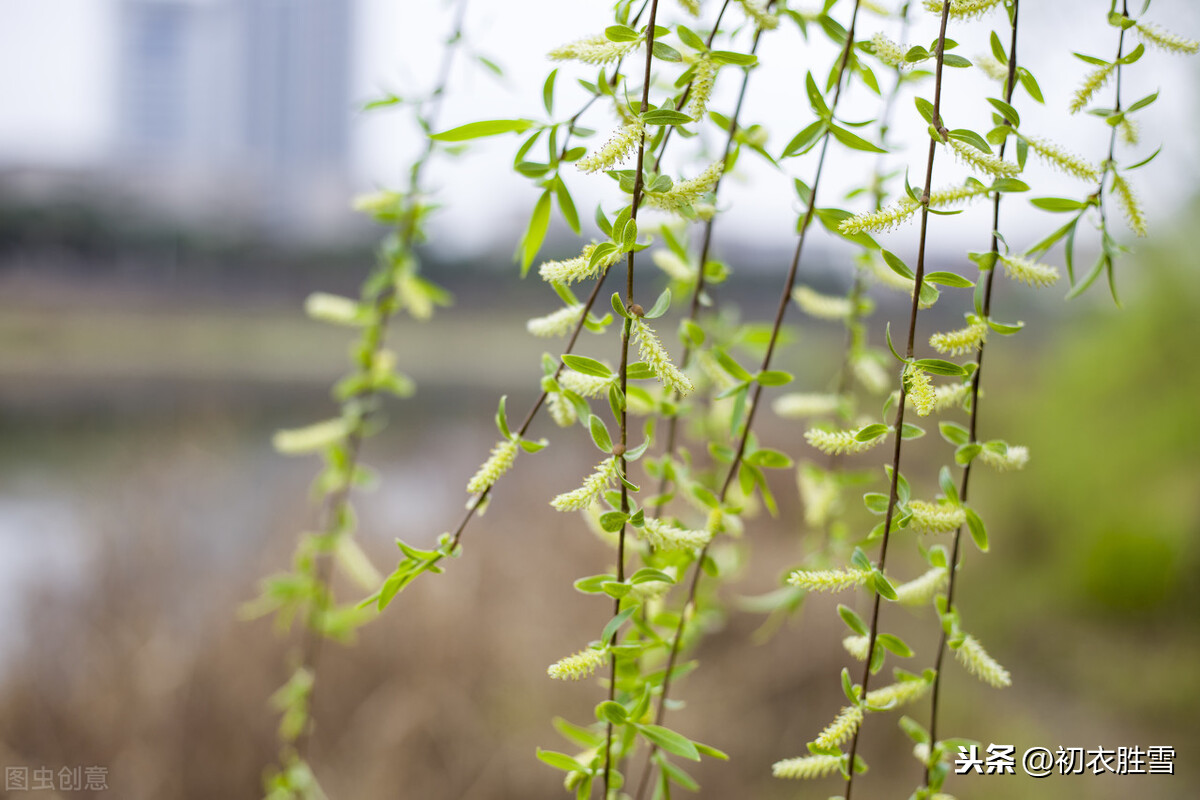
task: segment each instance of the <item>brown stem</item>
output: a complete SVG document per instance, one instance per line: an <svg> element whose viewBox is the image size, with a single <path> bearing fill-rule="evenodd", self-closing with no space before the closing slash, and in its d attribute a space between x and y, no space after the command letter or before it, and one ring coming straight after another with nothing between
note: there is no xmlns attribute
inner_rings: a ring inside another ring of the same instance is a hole
<svg viewBox="0 0 1200 800"><path fill-rule="evenodd" d="M632 321L626 317L622 332L619 377L622 401L619 413L620 444L619 449L621 484L621 510L627 517L630 507L627 480L627 461L625 453L627 441L627 410L626 406L629 341ZM646 52L640 114L648 112L653 56L653 50L658 0L651 0L646 37ZM630 220L636 222L643 189L643 175L646 137L644 130L638 144L636 173L632 196ZM609 799L611 779L613 723L607 724L604 752L604 800ZM630 249L627 255L625 306L632 314L634 307L634 278L636 250ZM622 525L618 540L617 582L623 581L626 543L628 523ZM614 654L610 660L609 700L615 700L618 659ZM609 645L615 646L620 632L614 629ZM614 600L614 616L620 612L620 597Z"/></svg>
<svg viewBox="0 0 1200 800"><path fill-rule="evenodd" d="M932 187L933 169L938 139L931 133L929 145L922 203L918 256L911 306L905 356L909 362L914 356L915 333L919 310L919 298L924 276L929 210L928 202ZM900 473L903 429L907 391L902 380L896 416L892 428L894 443L888 504L885 516L878 569L882 574L885 570L891 527L898 498L897 490ZM941 16L939 37L936 46L935 91L932 118L933 127L939 131L943 128L940 110L944 57L944 46L951 0L944 0ZM861 682L862 696L867 697L873 655L877 637L881 595L876 589L874 595L866 658ZM850 800L855 774L855 763L862 726L860 723L852 738L848 762L848 775L845 800Z"/></svg>
<svg viewBox="0 0 1200 800"><path fill-rule="evenodd" d="M345 439L346 461L343 481L324 495L317 528L326 536L336 531L347 505L360 456L369 410L364 410ZM314 576L320 596L309 612L301 646L301 666L315 673L325 635L320 630L328 607L333 561L329 553L322 550L315 555ZM435 128L456 51L462 40L467 0L460 0L453 23L453 31L444 48L433 91L428 102L432 108L426 121L430 129ZM374 300L373 312L378 320L374 328L367 335L369 357L359 370L369 371L385 344L388 326L395 309L396 290L392 281ZM415 199L420 191L420 182L423 169L433 151L434 141L427 137L424 151L410 170L408 196ZM313 727L311 717L316 688L315 681L308 697L310 719L298 736L296 747L301 760L307 760L311 744ZM400 235L406 249L414 244L417 231L415 213L409 213L400 223ZM377 397L376 390L369 388L356 397L362 405L369 406Z"/></svg>
<svg viewBox="0 0 1200 800"><path fill-rule="evenodd" d="M700 298L704 291L706 283L705 265L708 259L713 233L715 214L705 222L699 261L697 281L691 297L687 320L693 323L699 314ZM750 73L748 69L744 75L722 155L722 164L727 161L736 137L738 122L746 95ZM668 459L675 454L678 423L678 413L671 416L667 424L667 433L665 443L664 454ZM692 351L691 344L686 344L680 360L681 366L686 368L690 362ZM665 470L660 479L656 496L662 497L667 488L668 480ZM758 28L754 37L750 54L756 55L763 29ZM719 192L723 174L717 180L713 188L714 195ZM654 515L660 514L664 506L655 506ZM680 397L677 391L673 395L673 402L678 403ZM713 36L717 29L714 25ZM710 34L709 44L713 41ZM722 7L722 14L727 5Z"/></svg>
<svg viewBox="0 0 1200 800"><path fill-rule="evenodd" d="M932 697L930 722L931 752L924 769L924 783L928 787L930 777L933 745L936 745L942 680L942 669L949 634L943 629L940 637L935 663L935 675L931 693ZM977 425L979 413L979 397L985 344L981 343L975 363L975 370L971 379L971 412L969 422L969 442L977 442ZM1014 0L1011 33L1008 74L1005 86L1005 102L1011 104L1016 86L1019 0ZM947 611L952 610L959 566L962 531L961 525L955 532L950 561L951 569L947 594ZM990 245L990 251L994 256L999 254L999 221L1002 193L996 192L993 202L993 221ZM997 270L994 266L986 275L983 300L983 315L989 318L995 274ZM967 502L973 461L964 466L958 494L963 502ZM1008 142L1007 136L1000 146L999 155L1003 160ZM1006 119L1005 124L1012 126L1014 121Z"/></svg>
<svg viewBox="0 0 1200 800"><path fill-rule="evenodd" d="M809 204L802 222L798 239L781 292L768 345L759 371L768 370L777 344L807 237L816 208L816 200L827 152L830 133L826 132L823 136ZM661 725L664 720L673 671L679 656L684 629L688 617L695 605L701 570L712 540L702 550L693 568L686 601L680 615L669 653L655 723ZM719 500L723 503L743 458L763 387L756 383L748 407L747 416L734 457L721 487ZM831 114L836 111L843 87L843 80L853 44L859 4L856 0L845 44L839 60L834 96L830 104ZM658 748L652 746L639 787L637 798L643 797L653 765L653 756Z"/></svg>

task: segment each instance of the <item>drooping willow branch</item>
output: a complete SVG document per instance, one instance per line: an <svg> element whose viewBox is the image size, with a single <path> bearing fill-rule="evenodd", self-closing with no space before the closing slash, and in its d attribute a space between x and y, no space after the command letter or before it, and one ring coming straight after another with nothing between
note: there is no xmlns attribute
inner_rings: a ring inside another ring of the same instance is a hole
<svg viewBox="0 0 1200 800"><path fill-rule="evenodd" d="M636 249L630 249L627 254L626 269L626 284L624 304L632 316L624 319L621 337L621 350L619 372L619 382L622 399L619 411L619 449L613 452L618 457L621 480L621 514L629 515L630 509L627 450L628 438L628 411L627 406L629 347L633 318L641 316L641 308L634 301L634 281ZM658 0L651 0L646 37L646 51L640 111L643 116L649 109L649 101ZM646 136L644 128L637 149L636 174L631 201L630 222L636 229L637 217L642 198ZM603 797L608 799L611 778L613 723L610 719L606 727L604 754ZM627 521L622 523L618 536L617 581L624 582L626 538L629 526ZM619 657L614 653L611 659L608 700L615 701ZM620 614L622 601L619 597L614 599L614 617ZM614 629L609 643L610 647L615 647L620 632Z"/></svg>
<svg viewBox="0 0 1200 800"><path fill-rule="evenodd" d="M929 731L930 751L925 759L924 786L929 787L935 754L934 747L938 741L939 708L943 674L943 665L950 633L947 627L943 625L935 658ZM1013 0L1011 16L1011 38L1008 56L1008 71L1005 83L1004 102L1011 106L1017 82L1019 0ZM987 342L980 341L970 387L971 399L969 421L969 444L978 444L977 428L979 413L983 359ZM963 529L961 525L955 530L949 564L949 575L946 596L946 612L952 612L960 562L960 551ZM990 251L994 265L1000 253L1000 213L1003 193L997 191L993 199ZM986 274L983 293L982 309L985 320L990 318L993 288L998 269L994 266ZM967 502L974 459L964 465L958 492L963 503ZM999 148L999 158L1004 159L1008 142L1007 135ZM1016 128L1017 120L1005 118L1004 124L1012 128Z"/></svg>
<svg viewBox="0 0 1200 800"><path fill-rule="evenodd" d="M351 530L350 495L360 475L361 448L372 427L374 411L383 393L406 395L410 390L408 380L397 374L385 348L390 319L406 304L419 317L440 300L438 290L416 278L412 249L421 235L423 218L429 209L421 201L423 172L434 152L434 142L429 139L409 170L407 190L402 194L386 193L370 199L361 207L381 220L394 221L393 244L382 252L378 269L364 285L362 304L320 293L310 298L307 306L311 316L344 324L363 325L363 332L355 353L355 371L336 387L342 402L342 417L299 430L279 432L274 440L282 452L325 451L329 462L321 478L325 486L317 522L318 533L306 536L297 551L297 576L267 580L262 597L247 609L251 615L274 610L287 616L303 610L304 624L298 662L291 678L273 700L285 714L279 733L295 747L294 758L285 758L284 770L270 779L269 793L301 791L316 783L307 764L313 729L311 714L317 683L315 678L324 638L347 634L359 622L343 615L331 622L333 554ZM454 15L452 33L446 41L432 91L417 109L423 126L434 125L441 108L454 59L463 39L467 0L460 0Z"/></svg>
<svg viewBox="0 0 1200 800"><path fill-rule="evenodd" d="M920 228L917 262L906 344L905 357L909 362L913 361L916 327L919 311L920 292L924 282L930 196L932 192L933 171L937 145L945 134L941 116L942 83L945 57L945 43L951 0L944 0L941 16L939 34L935 50L935 84L931 123L936 129L930 135L923 192L921 196ZM890 485L877 570L881 573L885 571L890 535L898 498L903 436L902 435L908 390L907 382L902 381L892 434L895 438L891 466ZM864 697L868 696L871 670L879 629L879 614L882 596L876 586L874 591L865 662L860 685ZM855 761L862 728L860 724L854 731L849 752L845 800L850 800L856 772Z"/></svg>
<svg viewBox="0 0 1200 800"><path fill-rule="evenodd" d="M711 247L716 213L705 222L699 256L696 283L693 288L686 321L694 323L698 316L701 298L706 288L706 264ZM729 130L722 153L722 164L727 162L737 137L738 127L751 73L749 69L744 74L733 114L729 119ZM667 431L664 448L664 456L669 459L675 456L679 414L672 414L667 423ZM685 369L690 363L693 349L690 339L685 344L680 361ZM669 482L669 472L663 469L656 495L660 497L666 493ZM750 51L750 55L756 55L764 28L757 27ZM713 192L718 195L723 178L723 173L714 184ZM658 505L655 510L660 513L664 506ZM729 3L725 3L720 10L722 14ZM774 0L767 4L768 11L773 5ZM679 402L677 393L672 400ZM712 37L708 40L711 46Z"/></svg>
<svg viewBox="0 0 1200 800"><path fill-rule="evenodd" d="M448 546L430 551L416 551L411 568L404 577L405 584L418 574L435 568L450 552L455 552L466 529L474 518L485 508L495 485L494 481L485 486L468 505L459 522L448 538ZM568 355L572 354L606 279L608 271L602 269L582 307L582 312L571 330L563 354ZM513 434L518 439L524 438L549 397L551 390L543 389L535 399ZM560 158L568 152L571 134L576 123L601 95L593 94L567 122L567 134L559 150ZM655 159L656 170L664 154L669 137L670 127L658 144ZM711 44L719 31L720 22L729 0L726 1L707 37L707 43ZM567 367L561 358L549 379L557 380ZM614 88L620 75L618 63L610 79ZM685 103L693 83L689 82L682 95L680 105ZM635 26L651 0L647 1L632 21Z"/></svg>
<svg viewBox="0 0 1200 800"><path fill-rule="evenodd" d="M823 171L831 133L827 130L822 136L821 147L813 180L809 204L800 227L800 231L779 299L772 329L760 368L760 374L769 370L778 341L807 238L816 209L816 198ZM695 603L703 564L711 544L711 539L704 546L692 570L687 597L672 639L656 716L656 724L662 724L665 717L672 676L680 651L689 610ZM756 381L747 410L747 417L728 471L721 485L717 501L724 503L742 462L752 430L755 413L760 403L763 385ZM829 105L831 120L839 102L854 40L859 4L856 0L846 38L838 63L833 97ZM642 797L648 782L647 775L652 769L653 761L649 759L639 785L638 798Z"/></svg>

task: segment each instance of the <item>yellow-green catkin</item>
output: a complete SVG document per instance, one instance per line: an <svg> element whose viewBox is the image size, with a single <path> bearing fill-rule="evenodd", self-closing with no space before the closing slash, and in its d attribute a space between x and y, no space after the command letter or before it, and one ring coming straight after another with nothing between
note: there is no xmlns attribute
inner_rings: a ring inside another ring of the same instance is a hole
<svg viewBox="0 0 1200 800"><path fill-rule="evenodd" d="M1006 445L1003 449L994 449L987 445L979 452L979 458L986 464L1000 471L1006 471L1023 469L1027 465L1029 458L1029 452L1027 447Z"/></svg>
<svg viewBox="0 0 1200 800"><path fill-rule="evenodd" d="M868 692L866 698L868 705L875 707L884 707L890 704L897 706L905 705L919 699L927 693L931 687L931 683L924 680L902 680L884 687Z"/></svg>
<svg viewBox="0 0 1200 800"><path fill-rule="evenodd" d="M905 60L905 49L885 36L881 31L871 36L870 43L875 56L884 64L902 70L911 68L912 64Z"/></svg>
<svg viewBox="0 0 1200 800"><path fill-rule="evenodd" d="M625 124L612 135L606 143L577 162L578 169L584 172L591 173L611 169L624 161L642 140L645 130L645 125L640 116Z"/></svg>
<svg viewBox="0 0 1200 800"><path fill-rule="evenodd" d="M558 495L551 501L551 505L557 510L566 512L583 510L592 504L618 477L618 468L616 456L607 458L598 464L594 471L587 477L579 488L571 492Z"/></svg>
<svg viewBox="0 0 1200 800"><path fill-rule="evenodd" d="M839 569L811 570L799 569L794 571L788 576L787 581L792 586L810 591L824 591L835 592L858 586L864 585L873 574L870 570L854 569Z"/></svg>
<svg viewBox="0 0 1200 800"><path fill-rule="evenodd" d="M852 309L851 301L847 298L820 294L809 287L801 285L793 291L792 298L803 311L811 316L821 319L832 320L844 319L850 316Z"/></svg>
<svg viewBox="0 0 1200 800"><path fill-rule="evenodd" d="M1116 69L1116 64L1107 64L1098 67L1087 75L1079 88L1075 93L1069 108L1070 112L1074 114L1083 110L1094 96L1105 84Z"/></svg>
<svg viewBox="0 0 1200 800"><path fill-rule="evenodd" d="M553 391L548 394L546 402L549 414L557 426L565 428L574 425L578 418L574 405L566 399L561 392Z"/></svg>
<svg viewBox="0 0 1200 800"><path fill-rule="evenodd" d="M1146 44L1169 53L1188 55L1193 55L1200 51L1200 43L1171 33L1152 23L1137 22L1134 26L1138 33L1140 39Z"/></svg>
<svg viewBox="0 0 1200 800"><path fill-rule="evenodd" d="M773 777L788 779L814 779L831 775L839 770L842 761L841 757L829 755L811 755L802 757L787 759L776 762L772 768Z"/></svg>
<svg viewBox="0 0 1200 800"><path fill-rule="evenodd" d="M517 441L505 440L496 444L489 457L470 480L467 486L467 493L474 494L482 492L489 488L510 469L515 460L518 449Z"/></svg>
<svg viewBox="0 0 1200 800"><path fill-rule="evenodd" d="M652 262L669 277L673 280L684 282L694 282L698 275L696 268L690 264L673 251L666 249L656 249L651 255Z"/></svg>
<svg viewBox="0 0 1200 800"><path fill-rule="evenodd" d="M602 649L588 648L566 657L548 667L547 673L552 679L578 681L591 676L595 670L607 662L609 654L607 648Z"/></svg>
<svg viewBox="0 0 1200 800"><path fill-rule="evenodd" d="M682 528L665 522L656 518L647 518L641 530L643 538L657 550L672 551L694 549L704 547L712 537L712 533L706 530L695 530Z"/></svg>
<svg viewBox="0 0 1200 800"><path fill-rule="evenodd" d="M935 411L936 397L929 375L917 366L910 364L905 368L905 378L908 389L906 397L911 398L913 406L919 416L927 416Z"/></svg>
<svg viewBox="0 0 1200 800"><path fill-rule="evenodd" d="M694 390L692 382L672 362L668 353L655 333L645 321L639 318L633 321L633 333L637 341L640 358L648 364L651 370L663 385L672 389L682 396L689 394Z"/></svg>
<svg viewBox="0 0 1200 800"><path fill-rule="evenodd" d="M961 19L976 17L1002 5L1003 0L951 0L949 10L950 17ZM943 7L943 0L924 0L923 4L926 10L932 13L941 14Z"/></svg>
<svg viewBox="0 0 1200 800"><path fill-rule="evenodd" d="M866 661L869 644L869 637L865 635L852 635L843 638L843 646L849 655L859 661Z"/></svg>
<svg viewBox="0 0 1200 800"><path fill-rule="evenodd" d="M818 747L824 749L835 747L848 740L854 735L863 721L864 713L860 706L847 706L842 708L837 716L817 737L813 743Z"/></svg>
<svg viewBox="0 0 1200 800"><path fill-rule="evenodd" d="M714 188L721 177L724 166L722 160L711 164L696 177L675 183L670 190L663 192L645 192L642 201L647 207L678 213L690 208Z"/></svg>
<svg viewBox="0 0 1200 800"><path fill-rule="evenodd" d="M973 145L953 138L948 138L946 142L954 152L959 160L971 168L981 173L997 177L1013 177L1020 173L1019 165L1001 159L990 152L985 152Z"/></svg>
<svg viewBox="0 0 1200 800"><path fill-rule="evenodd" d="M899 585L895 587L897 597L896 602L906 605L917 606L924 605L931 601L933 597L948 581L950 571L943 567L934 567L927 571L917 578Z"/></svg>
<svg viewBox="0 0 1200 800"><path fill-rule="evenodd" d="M931 533L952 532L966 523L966 513L962 507L949 502L935 503L919 500L911 500L910 505L912 516L909 526L912 530L921 533Z"/></svg>
<svg viewBox="0 0 1200 800"><path fill-rule="evenodd" d="M588 375L571 370L564 370L559 376L558 381L561 387L586 398L594 398L606 393L616 379L615 375L607 377Z"/></svg>
<svg viewBox="0 0 1200 800"><path fill-rule="evenodd" d="M841 400L836 394L820 393L789 393L780 396L772 402L772 409L779 416L785 418L800 418L831 415L837 411Z"/></svg>
<svg viewBox="0 0 1200 800"><path fill-rule="evenodd" d="M539 274L542 279L548 282L568 285L574 282L590 279L600 274L620 258L621 253L613 253L610 257L602 259L595 264L591 264L591 257L596 248L596 244L588 244L580 255L570 259L543 262L539 268Z"/></svg>
<svg viewBox="0 0 1200 800"><path fill-rule="evenodd" d="M1011 676L1009 672L987 653L979 641L973 636L967 635L955 650L956 659L971 673L985 682L997 688L1004 688L1011 685Z"/></svg>
<svg viewBox="0 0 1200 800"><path fill-rule="evenodd" d="M1139 126L1136 120L1127 116L1122 116L1118 126L1123 144L1134 146L1140 143L1140 131Z"/></svg>
<svg viewBox="0 0 1200 800"><path fill-rule="evenodd" d="M974 65L978 68L990 79L996 81L1007 81L1008 73L1008 67L990 55L982 55L973 59Z"/></svg>
<svg viewBox="0 0 1200 800"><path fill-rule="evenodd" d="M640 39L628 42L611 42L603 33L583 38L551 50L547 56L553 61L579 61L584 63L598 65L616 62L635 49L641 44Z"/></svg>
<svg viewBox="0 0 1200 800"><path fill-rule="evenodd" d="M1026 138L1029 148L1046 162L1066 173L1087 181L1097 181L1101 175L1095 166L1078 156L1067 151L1058 144L1042 138Z"/></svg>
<svg viewBox="0 0 1200 800"><path fill-rule="evenodd" d="M1140 203L1129 182L1121 174L1114 173L1113 177L1112 190L1116 197L1125 217L1127 223L1131 230L1139 237L1145 237L1147 233L1146 219Z"/></svg>
<svg viewBox="0 0 1200 800"><path fill-rule="evenodd" d="M756 26L762 29L773 30L778 26L779 20L777 16L773 14L758 0L735 0L739 4L747 17L755 22Z"/></svg>
<svg viewBox="0 0 1200 800"><path fill-rule="evenodd" d="M706 53L700 56L696 62L694 75L691 84L688 109L687 113L695 120L700 120L706 112L708 103L714 87L719 65Z"/></svg>
<svg viewBox="0 0 1200 800"><path fill-rule="evenodd" d="M1056 267L1039 263L1028 259L1012 256L1000 256L999 260L1008 276L1012 279L1035 288L1045 288L1058 281L1059 273Z"/></svg>
<svg viewBox="0 0 1200 800"><path fill-rule="evenodd" d="M861 353L851 357L850 366L855 378L865 389L873 394L884 394L891 385L891 377L878 360L869 353ZM926 304L920 307L927 308Z"/></svg>
<svg viewBox="0 0 1200 800"><path fill-rule="evenodd" d="M800 466L797 472L798 488L804 511L805 524L811 528L821 528L828 522L838 505L840 494L840 486L837 477L811 464Z"/></svg>
<svg viewBox="0 0 1200 800"><path fill-rule="evenodd" d="M810 445L827 454L854 454L873 448L885 440L885 436L876 437L867 441L861 441L856 438L857 431L847 430L829 431L815 428L807 431L804 435Z"/></svg>
<svg viewBox="0 0 1200 800"><path fill-rule="evenodd" d="M578 324L584 313L584 306L580 304L571 304L548 315L528 320L527 325L527 330L530 334L542 338L548 338L564 336L568 333Z"/></svg>
<svg viewBox="0 0 1200 800"><path fill-rule="evenodd" d="M900 224L915 215L921 209L921 204L909 197L904 197L894 203L877 211L860 213L844 220L839 225L839 231L849 235L863 232L882 233ZM964 203L988 193L988 186L975 179L969 179L962 186L953 186L935 190L930 193L929 207L939 209L951 207ZM911 281L905 284L911 292L912 285Z"/></svg>
<svg viewBox="0 0 1200 800"><path fill-rule="evenodd" d="M969 319L969 324L962 328L946 332L941 332L931 335L929 342L931 347L940 353L956 356L979 348L985 343L988 327L986 323L973 315Z"/></svg>

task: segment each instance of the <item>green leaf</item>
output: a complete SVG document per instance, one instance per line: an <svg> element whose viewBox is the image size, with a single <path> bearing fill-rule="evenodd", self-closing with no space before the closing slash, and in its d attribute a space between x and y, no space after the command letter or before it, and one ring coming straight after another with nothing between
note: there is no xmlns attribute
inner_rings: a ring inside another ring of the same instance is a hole
<svg viewBox="0 0 1200 800"><path fill-rule="evenodd" d="M614 701L606 700L596 706L595 710L595 714L598 720L602 722L607 722L617 725L622 725L627 721L628 717L626 709L620 704Z"/></svg>
<svg viewBox="0 0 1200 800"><path fill-rule="evenodd" d="M579 771L584 772L588 769L570 756L565 754L553 751L543 750L539 747L537 750L537 758L553 768L569 772Z"/></svg>
<svg viewBox="0 0 1200 800"><path fill-rule="evenodd" d="M651 742L666 752L696 761L700 761L700 754L696 747L689 739L674 731L659 725L648 724L637 726L638 730Z"/></svg>
<svg viewBox="0 0 1200 800"><path fill-rule="evenodd" d="M987 531L984 523L977 513L969 507L965 509L969 529L973 540L980 551L987 552L989 548Z"/></svg>
<svg viewBox="0 0 1200 800"><path fill-rule="evenodd" d="M629 620L638 609L638 606L631 606L623 610L609 621L602 632L601 641L609 642L623 624Z"/></svg>
<svg viewBox="0 0 1200 800"><path fill-rule="evenodd" d="M543 86L543 104L548 114L553 114L553 101L555 81L558 70L556 67L548 76Z"/></svg>
<svg viewBox="0 0 1200 800"><path fill-rule="evenodd" d="M987 98L988 101L1011 126L1018 127L1020 124L1020 116L1014 107L1002 100L995 98Z"/></svg>
<svg viewBox="0 0 1200 800"><path fill-rule="evenodd" d="M614 25L605 28L605 35L608 40L614 42L630 42L640 40L640 35L631 28L624 25Z"/></svg>
<svg viewBox="0 0 1200 800"><path fill-rule="evenodd" d="M943 359L927 358L925 359L919 359L913 362L915 366L931 374L950 376L961 376L966 374L965 368L958 364Z"/></svg>
<svg viewBox="0 0 1200 800"><path fill-rule="evenodd" d="M755 466L772 469L779 469L788 468L793 465L793 460L785 454L779 451L765 448L756 450L745 458L745 463Z"/></svg>
<svg viewBox="0 0 1200 800"><path fill-rule="evenodd" d="M521 255L522 277L527 273L545 238L548 229L551 207L551 192L547 189L542 193L537 202L521 244Z"/></svg>
<svg viewBox="0 0 1200 800"><path fill-rule="evenodd" d="M886 434L891 429L887 425L880 423L874 423L865 426L858 430L855 435L855 440L861 442L867 442L878 438Z"/></svg>
<svg viewBox="0 0 1200 800"><path fill-rule="evenodd" d="M524 119L502 119L473 122L441 132L429 135L432 140L447 142L457 142L509 133L522 133L535 125L535 121Z"/></svg>
<svg viewBox="0 0 1200 800"><path fill-rule="evenodd" d="M790 372L775 370L766 370L759 373L756 378L757 382L763 386L779 386L788 384L794 380L794 376Z"/></svg>
<svg viewBox="0 0 1200 800"><path fill-rule="evenodd" d="M935 271L925 275L923 280L928 283L960 288L966 288L973 287L975 283L955 273L943 271Z"/></svg>
<svg viewBox="0 0 1200 800"><path fill-rule="evenodd" d="M683 25L676 26L676 33L682 43L691 48L702 52L707 50L704 40L689 28Z"/></svg>
<svg viewBox="0 0 1200 800"><path fill-rule="evenodd" d="M669 309L671 300L671 292L668 287L660 294L651 308L644 314L645 318L653 319L661 317Z"/></svg>
<svg viewBox="0 0 1200 800"><path fill-rule="evenodd" d="M663 42L655 41L653 47L653 56L658 59L670 62L677 63L682 61L682 55L676 50Z"/></svg>
<svg viewBox="0 0 1200 800"><path fill-rule="evenodd" d="M672 109L664 109L660 108L645 113L642 117L644 122L648 125L680 125L690 123L695 121L692 117L685 113Z"/></svg>
<svg viewBox="0 0 1200 800"><path fill-rule="evenodd" d="M714 50L710 52L710 57L717 62L736 66L749 67L756 65L758 60L755 55L723 50Z"/></svg>
<svg viewBox="0 0 1200 800"><path fill-rule="evenodd" d="M905 658L912 657L914 653L908 645L901 639L894 635L886 633L879 633L877 636L877 643L896 655Z"/></svg>
<svg viewBox="0 0 1200 800"><path fill-rule="evenodd" d="M830 131L836 139L844 145L853 149L862 151L887 154L887 151L856 135L847 130L836 125L830 125Z"/></svg>
<svg viewBox="0 0 1200 800"><path fill-rule="evenodd" d="M881 254L886 264L896 273L910 280L915 280L915 275L899 257L885 249L881 249Z"/></svg>
<svg viewBox="0 0 1200 800"><path fill-rule="evenodd" d="M589 422L589 428L593 441L600 450L605 453L612 453L612 441L608 431L603 421L597 415L591 415Z"/></svg>
<svg viewBox="0 0 1200 800"><path fill-rule="evenodd" d="M1070 198L1044 197L1030 199L1031 204L1040 209L1054 213L1059 213L1077 211L1086 208L1089 204Z"/></svg>
<svg viewBox="0 0 1200 800"><path fill-rule="evenodd" d="M556 178L554 185L554 189L559 208L563 218L575 234L580 234L581 230L580 222L577 211L571 196L562 178Z"/></svg>
<svg viewBox="0 0 1200 800"><path fill-rule="evenodd" d="M827 129L827 123L823 120L818 120L805 127L788 143L781 155L784 158L805 153L818 142Z"/></svg>
<svg viewBox="0 0 1200 800"><path fill-rule="evenodd" d="M855 633L859 635L865 636L869 634L869 630L865 623L859 615L847 606L839 604L837 608L839 615L848 627Z"/></svg>
<svg viewBox="0 0 1200 800"><path fill-rule="evenodd" d="M568 367L583 374L598 377L610 378L613 374L612 370L601 362L589 357L573 354L563 354L560 359Z"/></svg>
<svg viewBox="0 0 1200 800"><path fill-rule="evenodd" d="M508 424L505 407L506 403L506 395L500 398L497 411L495 417L495 421L498 429L502 437L506 439L512 439L512 434Z"/></svg>

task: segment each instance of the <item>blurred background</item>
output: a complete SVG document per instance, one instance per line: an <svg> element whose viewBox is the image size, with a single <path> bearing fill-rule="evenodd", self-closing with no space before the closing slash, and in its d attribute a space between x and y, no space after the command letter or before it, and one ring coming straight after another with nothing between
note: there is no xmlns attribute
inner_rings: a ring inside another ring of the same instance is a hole
<svg viewBox="0 0 1200 800"><path fill-rule="evenodd" d="M328 387L345 369L347 332L306 320L300 306L311 290L355 294L382 233L349 210L352 195L378 187L399 188L420 141L406 107L364 114L368 100L428 92L453 9L429 0L0 0L0 767L106 767L110 797L253 798L277 747L267 697L285 679L287 644L266 623L235 619L260 577L286 564L296 534L314 522L308 487L318 464L275 455L270 433L331 415ZM968 626L1014 674L1014 687L998 693L949 666L945 732L1026 748L1174 745L1176 776L951 779L960 798L1196 798L1200 700L1199 550L1199 278L1192 235L1199 217L1198 62L1153 52L1129 71L1128 98L1165 90L1141 118L1143 142L1125 161L1165 148L1136 178L1152 231L1118 267L1123 309L1115 308L1103 285L1066 304L1062 285L1039 294L999 281L999 316L1027 321L1026 331L989 349L983 433L1030 446L1032 461L1020 474L980 473L971 494L989 522L993 549L986 559L968 548L960 601ZM557 798L559 775L533 759L534 747L568 750L548 724L555 713L585 723L600 690L548 681L544 667L595 636L609 609L570 589L573 578L600 571L612 556L579 524L545 505L593 461L590 443L539 422L554 448L519 462L445 576L421 579L350 647L329 647L322 663L313 760L331 798ZM514 144L495 140L431 168L430 188L447 207L435 220L424 271L455 294L455 305L424 325L402 320L392 332L402 367L420 386L366 451L381 488L358 499L363 545L382 569L393 561L395 536L420 545L458 521L465 482L492 445L495 399L508 393L510 414L533 401L544 344L524 334L524 321L557 303L538 281L518 281L510 257L538 190L506 171ZM769 777L772 761L797 754L840 706L841 628L829 602L815 600L766 643L752 637L763 618L737 610L714 626L670 724L731 753L732 761L697 767L704 798L828 797L839 783L784 784ZM539 117L547 48L603 28L606 3L470 3L465 39L440 127L485 117ZM719 297L749 319L766 318L795 223L791 176L810 177L810 161L790 162L785 175L746 156L726 189L716 251L736 272ZM1114 43L1103 0L1076 0L1023 10L1022 59L1042 81L1047 109L1019 102L1026 125L1097 161L1108 146L1106 125L1061 112L1086 67L1069 50L1107 56ZM804 48L791 27L765 43L746 116L770 129L773 152L810 120L793 76L832 59L823 44ZM756 519L728 598L766 593L806 551L791 474L774 475L781 517ZM868 724L861 798L907 797L920 774L893 722ZM794 314L794 344L780 356L803 390L827 386L842 334ZM937 219L933 268L964 269L962 251L987 247L987 212ZM826 291L845 291L849 251L824 237L814 240L804 281ZM972 72L949 77L963 125L982 123L988 84ZM1200 36L1199 9L1184 0L1157 0L1148 17L1189 38ZM888 622L916 648L917 671L936 642L929 617L896 610ZM800 425L764 415L762 439L797 457L808 457ZM1055 223L1012 201L1004 223L1028 245ZM913 444L906 472L931 475L947 450L933 435ZM925 333L955 325L968 296L951 291L922 323ZM611 186L584 178L572 185L583 218L598 201L615 208ZM899 295L880 295L873 333L907 314ZM1082 194L1068 179L1042 170L1037 194ZM553 228L544 253L555 257L579 251L568 230ZM895 141L918 143L923 131L904 102ZM846 158L833 173L832 197L868 164ZM872 114L869 94L848 94L848 119ZM959 45L967 57L986 52L986 25ZM566 73L560 76L560 116L578 106ZM683 172L716 143L703 138L677 162ZM712 107L731 107L736 81L723 77ZM918 11L910 42L933 38L930 18ZM888 240L898 253L914 245L910 228ZM895 35L896 21L867 17L874 28ZM1096 252L1081 228L1082 256ZM478 58L504 66L498 78Z"/></svg>

